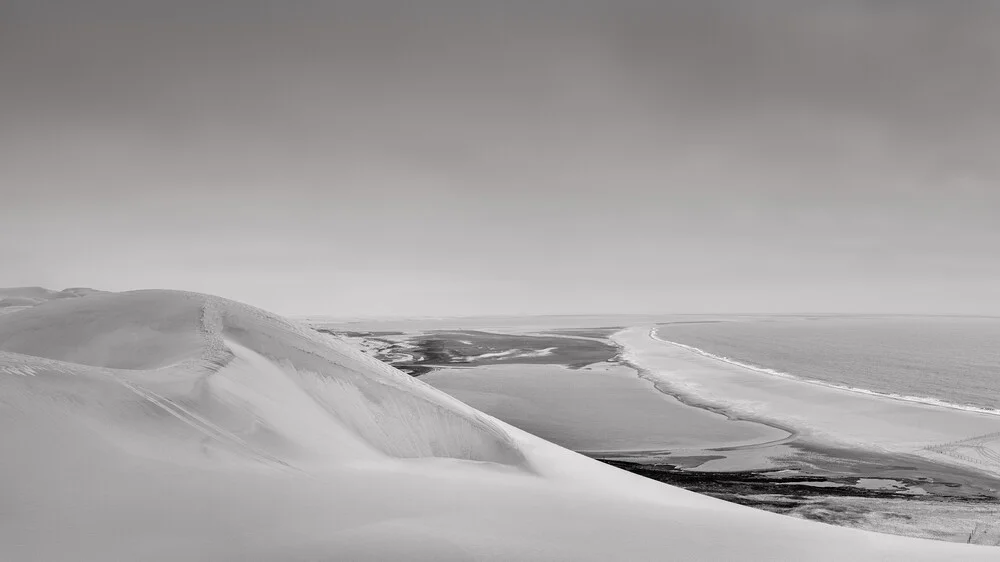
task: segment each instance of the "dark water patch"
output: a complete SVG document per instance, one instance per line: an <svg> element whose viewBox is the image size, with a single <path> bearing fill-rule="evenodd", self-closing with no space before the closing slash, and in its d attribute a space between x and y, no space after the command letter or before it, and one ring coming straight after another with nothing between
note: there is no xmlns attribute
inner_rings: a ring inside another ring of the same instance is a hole
<svg viewBox="0 0 1000 562"><path fill-rule="evenodd" d="M577 369L612 360L618 355L618 349L610 343L560 335L504 334L473 330L458 331L436 331L429 333L412 335L404 340L379 340L383 345L377 352L376 357L402 369L423 373L418 367L427 368L457 366L474 366L512 364L555 364ZM407 356L405 361L393 360L401 356Z"/></svg>
<svg viewBox="0 0 1000 562"><path fill-rule="evenodd" d="M317 332L326 333L332 335L345 337L364 338L374 337L397 336L406 335L402 332L394 331L360 331L342 330L326 328L314 328Z"/></svg>

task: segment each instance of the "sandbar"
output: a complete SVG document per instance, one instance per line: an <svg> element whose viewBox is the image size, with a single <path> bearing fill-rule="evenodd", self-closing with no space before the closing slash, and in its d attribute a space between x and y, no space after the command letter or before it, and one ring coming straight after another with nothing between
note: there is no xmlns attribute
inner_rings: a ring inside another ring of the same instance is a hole
<svg viewBox="0 0 1000 562"><path fill-rule="evenodd" d="M707 357L657 338L653 325L624 329L613 336L613 340L624 348L626 359L643 370L661 389L676 395L688 403L721 410L738 419L753 420L794 428L803 440L845 447L857 446L883 452L911 455L973 469L1000 477L1000 416L920 403L849 391L785 377L773 376Z"/></svg>

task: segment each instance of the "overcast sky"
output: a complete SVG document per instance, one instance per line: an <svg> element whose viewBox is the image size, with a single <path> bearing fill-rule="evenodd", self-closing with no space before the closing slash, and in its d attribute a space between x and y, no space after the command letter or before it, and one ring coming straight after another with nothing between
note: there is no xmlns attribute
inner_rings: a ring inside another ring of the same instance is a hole
<svg viewBox="0 0 1000 562"><path fill-rule="evenodd" d="M208 2L200 1L0 2L0 285L87 286L106 289L179 288L219 294L284 313L346 316L628 312L947 312L1000 314L1000 1L777 0L418 2Z"/></svg>

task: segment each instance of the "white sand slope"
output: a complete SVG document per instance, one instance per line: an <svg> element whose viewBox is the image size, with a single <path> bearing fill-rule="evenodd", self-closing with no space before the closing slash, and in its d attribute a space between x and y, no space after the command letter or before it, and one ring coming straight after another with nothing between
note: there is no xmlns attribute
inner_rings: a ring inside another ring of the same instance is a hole
<svg viewBox="0 0 1000 562"><path fill-rule="evenodd" d="M736 506L634 476L575 454L506 425L331 338L262 311L216 297L167 291L147 291L50 300L0 317L0 560L691 560L997 560L997 549L874 534L799 520Z"/></svg>

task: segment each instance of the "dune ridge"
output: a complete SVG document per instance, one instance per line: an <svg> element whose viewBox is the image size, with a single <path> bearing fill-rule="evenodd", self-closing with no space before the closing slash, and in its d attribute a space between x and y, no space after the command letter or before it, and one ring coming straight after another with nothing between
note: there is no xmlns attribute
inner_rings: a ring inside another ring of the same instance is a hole
<svg viewBox="0 0 1000 562"><path fill-rule="evenodd" d="M221 440L251 448L258 459L268 447L286 447L275 436L294 442L305 434L301 431L282 430L267 423L282 418L283 408L273 405L275 392L297 406L296 416L311 416L311 427L325 426L343 439L364 441L366 447L394 457L449 457L519 464L525 462L510 439L481 415L437 391L408 392L420 383L348 348L332 346L328 337L253 308L219 298L179 292L140 291L113 295L96 295L91 298L49 302L17 314L0 327L0 350L67 363L59 371L87 369L93 375L120 383L146 402L156 405L211 437L212 445ZM324 363L339 367L338 378L322 375ZM20 361L44 375L49 364ZM379 377L363 376L370 371L379 372ZM315 450L302 453L316 456Z"/></svg>

